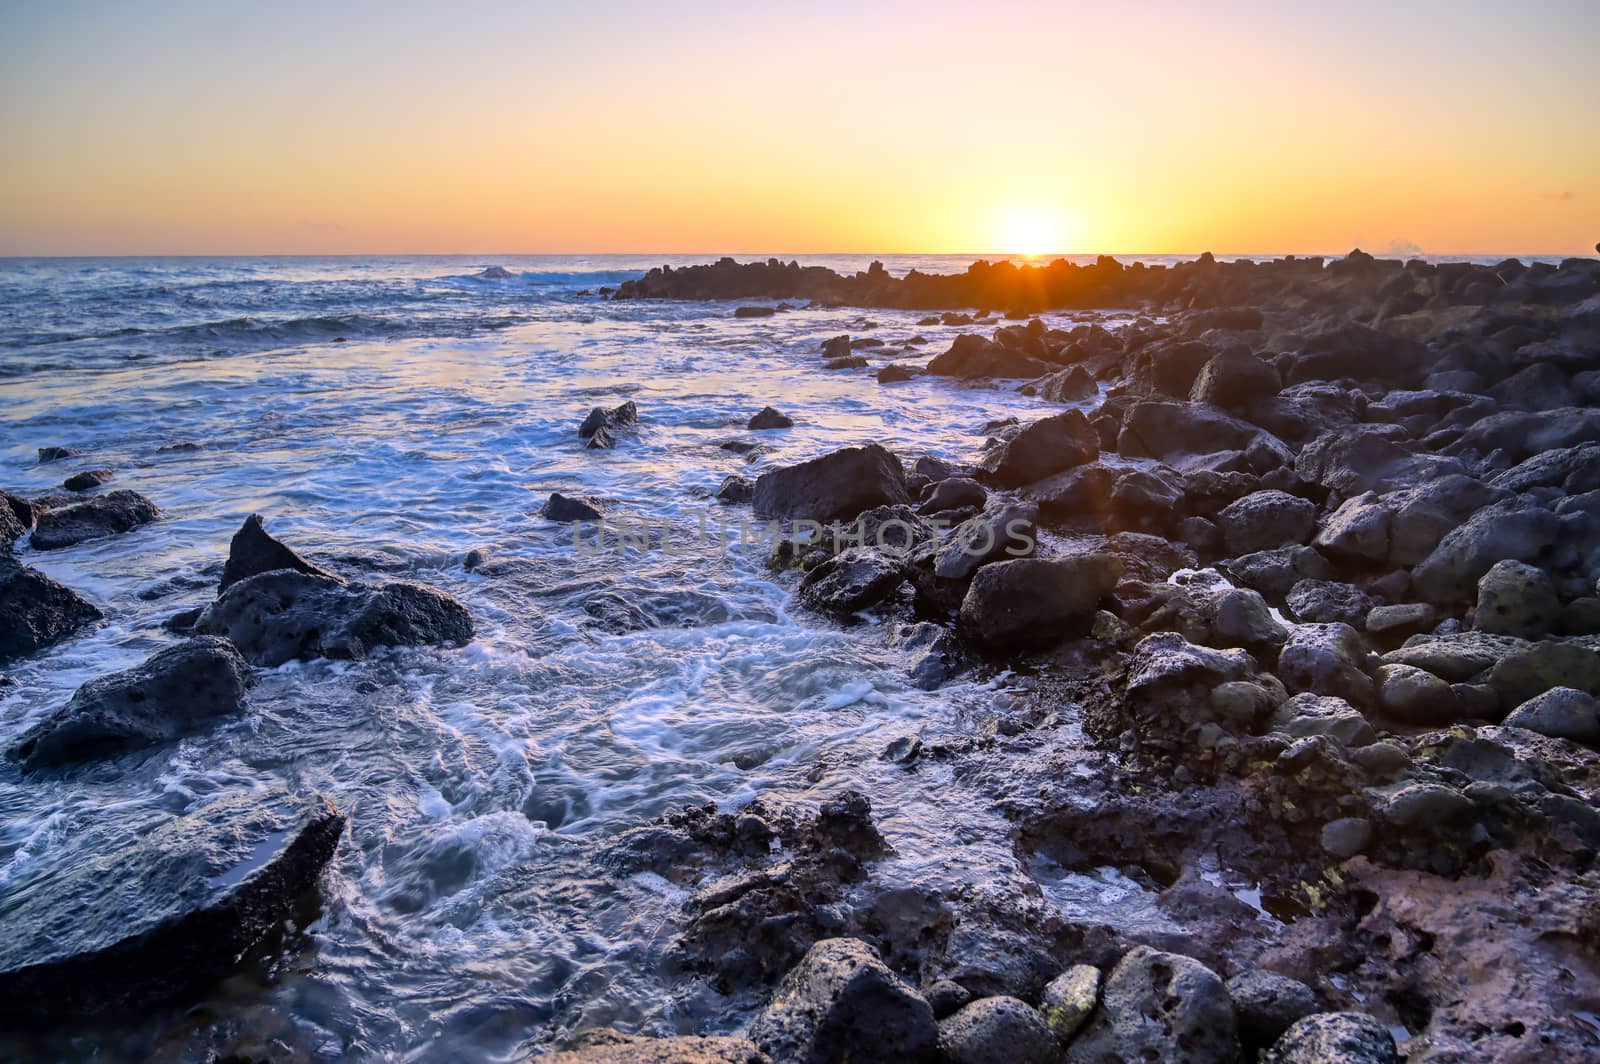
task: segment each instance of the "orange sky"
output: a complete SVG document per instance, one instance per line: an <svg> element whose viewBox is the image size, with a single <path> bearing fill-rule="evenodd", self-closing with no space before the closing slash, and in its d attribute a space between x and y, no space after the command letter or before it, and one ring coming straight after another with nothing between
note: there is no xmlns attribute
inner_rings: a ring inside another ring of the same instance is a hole
<svg viewBox="0 0 1600 1064"><path fill-rule="evenodd" d="M1206 6L1174 3L609 3L572 10L521 0L446 11L389 4L274 5L7 3L0 7L0 254L564 252L1338 252L1350 249L1593 254L1600 232L1600 61L1600 5L1587 0L1522 3L1230 3Z"/></svg>

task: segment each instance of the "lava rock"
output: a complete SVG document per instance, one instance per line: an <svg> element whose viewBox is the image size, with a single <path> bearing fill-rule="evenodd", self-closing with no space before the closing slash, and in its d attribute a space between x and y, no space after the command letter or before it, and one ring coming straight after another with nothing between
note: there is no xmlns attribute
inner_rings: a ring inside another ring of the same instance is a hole
<svg viewBox="0 0 1600 1064"><path fill-rule="evenodd" d="M1541 569L1520 561L1505 560L1496 563L1478 580L1478 595L1473 627L1482 631L1536 640L1551 632L1561 620L1562 606L1551 578Z"/></svg>
<svg viewBox="0 0 1600 1064"><path fill-rule="evenodd" d="M80 472L72 475L63 481L62 487L67 490L75 492L84 492L103 485L111 480L114 475L114 471L110 469L97 469Z"/></svg>
<svg viewBox="0 0 1600 1064"><path fill-rule="evenodd" d="M971 507L981 509L987 501L988 493L977 481L963 477L949 477L936 484L933 491L918 509L922 514L932 514L944 511Z"/></svg>
<svg viewBox="0 0 1600 1064"><path fill-rule="evenodd" d="M1247 1051L1264 1049L1272 1045L1298 1020L1318 1012L1318 1002L1312 989L1298 981L1265 969L1254 969L1231 978L1225 985L1234 1004L1241 1039Z"/></svg>
<svg viewBox="0 0 1600 1064"><path fill-rule="evenodd" d="M580 425L577 431L579 438L585 441L585 446L591 449L610 449L615 447L619 433L637 424L638 414L636 405L629 400L608 411L600 407L593 408Z"/></svg>
<svg viewBox="0 0 1600 1064"><path fill-rule="evenodd" d="M927 1001L899 979L863 941L842 938L817 941L785 976L775 994L750 1027L749 1038L776 1060L823 1064L847 1060L852 1062L933 1061L937 1054L939 1030Z"/></svg>
<svg viewBox="0 0 1600 1064"><path fill-rule="evenodd" d="M1073 467L1095 461L1099 455L1099 437L1080 410L1069 410L1029 425L992 450L979 464L978 478L990 484L1003 487L1016 487L1035 482Z"/></svg>
<svg viewBox="0 0 1600 1064"><path fill-rule="evenodd" d="M68 702L28 729L6 753L30 770L79 762L172 740L199 729L214 718L240 712L251 677L248 664L227 639L200 637L161 651L137 667L94 679L80 687Z"/></svg>
<svg viewBox="0 0 1600 1064"><path fill-rule="evenodd" d="M1025 1003L1013 997L995 996L975 1000L938 1024L938 1039L944 1058L952 1064L986 1064L1002 1060L1019 1064L1053 1064L1061 1060L1061 1048L1052 1030L1039 1013Z"/></svg>
<svg viewBox="0 0 1600 1064"><path fill-rule="evenodd" d="M1270 607L1259 593L1250 589L1228 588L1209 598L1205 611L1210 622L1210 643L1217 646L1250 648L1280 646L1288 639L1288 630L1272 614Z"/></svg>
<svg viewBox="0 0 1600 1064"><path fill-rule="evenodd" d="M1042 993L1039 1011L1059 1042L1064 1045L1070 1042L1092 1013L1097 1004L1101 982L1101 970L1091 965L1076 965L1069 968L1046 985Z"/></svg>
<svg viewBox="0 0 1600 1064"><path fill-rule="evenodd" d="M1280 653L1277 674L1291 692L1308 692L1343 698L1359 709L1372 705L1375 689L1366 667L1370 657L1357 632L1347 624L1300 624L1291 629L1289 639Z"/></svg>
<svg viewBox="0 0 1600 1064"><path fill-rule="evenodd" d="M1470 601L1478 581L1498 563L1505 560L1526 561L1534 559L1558 540L1561 520L1531 496L1519 496L1484 507L1442 538L1439 544L1412 572L1413 587L1419 599L1440 605Z"/></svg>
<svg viewBox="0 0 1600 1064"><path fill-rule="evenodd" d="M750 430L759 430L788 428L794 426L794 421L790 418L771 406L767 406L749 419L746 427Z"/></svg>
<svg viewBox="0 0 1600 1064"><path fill-rule="evenodd" d="M1286 605L1295 620L1304 623L1330 623L1341 622L1358 629L1364 626L1373 605L1371 597L1354 585L1324 580L1300 580L1292 587L1286 597Z"/></svg>
<svg viewBox="0 0 1600 1064"><path fill-rule="evenodd" d="M1127 952L1105 981L1100 1008L1068 1049L1068 1060L1078 1064L1099 1064L1103 1061L1183 1061L1189 1064L1230 1064L1238 1058L1239 1049L1234 1008L1222 980L1207 967L1190 958L1141 946Z"/></svg>
<svg viewBox="0 0 1600 1064"><path fill-rule="evenodd" d="M1310 540L1316 526L1316 507L1314 503L1282 491L1268 490L1246 495L1223 508L1216 517L1225 546L1231 553L1238 555L1302 544Z"/></svg>
<svg viewBox="0 0 1600 1064"><path fill-rule="evenodd" d="M929 361L926 372L933 375L969 379L992 378L1013 378L1035 379L1050 373L1054 367L1020 350L1010 348L977 334L964 334L956 337L948 350Z"/></svg>
<svg viewBox="0 0 1600 1064"><path fill-rule="evenodd" d="M229 794L178 817L152 808L136 814L138 823L108 814L66 846L58 863L32 884L10 883L7 918L10 933L0 937L0 1017L14 1029L26 1029L79 1017L125 1015L200 992L233 970L243 954L281 923L315 884L343 834L345 819L325 798L302 800L278 792Z"/></svg>
<svg viewBox="0 0 1600 1064"><path fill-rule="evenodd" d="M923 995L930 1005L936 1019L943 1019L952 1014L973 1000L973 994L960 984L952 980L945 979L937 981L923 988Z"/></svg>
<svg viewBox="0 0 1600 1064"><path fill-rule="evenodd" d="M1087 632L1102 599L1114 589L1122 567L1116 556L1102 552L1051 559L1028 558L994 562L978 569L960 607L960 625L974 641L996 648L1041 645L1075 633Z"/></svg>
<svg viewBox="0 0 1600 1064"><path fill-rule="evenodd" d="M1031 555L1036 545L1036 507L1030 503L1004 505L968 520L954 528L934 555L934 572L939 579L963 581L982 566L998 560L1022 558Z"/></svg>
<svg viewBox="0 0 1600 1064"><path fill-rule="evenodd" d="M1403 664L1384 664L1377 669L1377 700L1385 716L1404 723L1419 725L1446 725L1458 719L1462 711L1460 700L1450 684L1429 672Z"/></svg>
<svg viewBox="0 0 1600 1064"><path fill-rule="evenodd" d="M772 1064L771 1059L749 1040L741 1037L685 1036L654 1038L630 1035L610 1029L597 1029L581 1033L561 1051L538 1057L539 1064Z"/></svg>
<svg viewBox="0 0 1600 1064"><path fill-rule="evenodd" d="M463 645L473 637L472 619L466 608L451 596L420 585L399 581L375 587L289 570L280 570L252 576L232 586L201 614L194 627L195 633L226 636L253 665L276 666L290 660L308 658L359 659L378 646Z"/></svg>
<svg viewBox="0 0 1600 1064"><path fill-rule="evenodd" d="M154 521L159 517L160 511L150 500L134 492L123 490L108 493L71 506L46 510L39 514L31 540L32 546L39 550L60 549L90 540L128 531Z"/></svg>
<svg viewBox="0 0 1600 1064"><path fill-rule="evenodd" d="M233 536L219 587L219 594L238 581L269 571L288 569L313 575L334 578L332 574L311 563L264 531L263 517L252 513Z"/></svg>
<svg viewBox="0 0 1600 1064"><path fill-rule="evenodd" d="M1508 715L1503 722L1505 726L1524 728L1552 738L1568 739L1594 747L1600 747L1600 701L1586 692L1567 687L1555 687L1521 704Z"/></svg>
<svg viewBox="0 0 1600 1064"><path fill-rule="evenodd" d="M545 519L563 523L599 521L603 516L603 512L589 500L567 496L554 491L539 512Z"/></svg>
<svg viewBox="0 0 1600 1064"><path fill-rule="evenodd" d="M1097 396L1099 389L1093 377L1082 366L1074 366L1045 377L1039 381L1019 389L1025 394L1035 395L1048 401L1064 403L1084 400Z"/></svg>
<svg viewBox="0 0 1600 1064"><path fill-rule="evenodd" d="M0 552L0 662L23 657L55 644L79 629L103 617L100 610L69 589L35 569L23 566L7 553Z"/></svg>
<svg viewBox="0 0 1600 1064"><path fill-rule="evenodd" d="M755 516L765 519L794 519L820 522L847 521L876 506L910 504L903 466L893 454L875 443L860 447L848 448L799 464L767 472L757 479L753 499Z"/></svg>
<svg viewBox="0 0 1600 1064"><path fill-rule="evenodd" d="M734 474L725 478L719 487L715 497L720 501L731 504L749 503L754 498L755 482L749 478Z"/></svg>
<svg viewBox="0 0 1600 1064"><path fill-rule="evenodd" d="M1290 1027L1266 1055L1265 1064L1400 1064L1400 1058L1392 1036L1384 1026L1372 1017L1356 1013L1320 1013L1303 1018Z"/></svg>
<svg viewBox="0 0 1600 1064"><path fill-rule="evenodd" d="M873 547L853 547L833 556L809 571L803 579L798 591L801 601L812 609L838 617L845 617L878 604L894 591L905 578L904 563Z"/></svg>
<svg viewBox="0 0 1600 1064"><path fill-rule="evenodd" d="M1195 402L1207 403L1226 410L1243 411L1257 400L1277 395L1282 385L1278 372L1272 364L1240 348L1230 348L1213 356L1200 371L1192 386L1190 397Z"/></svg>

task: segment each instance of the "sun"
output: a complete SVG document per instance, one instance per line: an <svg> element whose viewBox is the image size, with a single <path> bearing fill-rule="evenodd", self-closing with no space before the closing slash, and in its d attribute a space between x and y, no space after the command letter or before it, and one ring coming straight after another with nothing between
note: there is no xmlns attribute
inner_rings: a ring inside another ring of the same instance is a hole
<svg viewBox="0 0 1600 1064"><path fill-rule="evenodd" d="M1063 252L1063 220L1057 212L1044 208L1030 207L1008 209L1001 218L999 233L1002 251L1008 254L1031 257Z"/></svg>

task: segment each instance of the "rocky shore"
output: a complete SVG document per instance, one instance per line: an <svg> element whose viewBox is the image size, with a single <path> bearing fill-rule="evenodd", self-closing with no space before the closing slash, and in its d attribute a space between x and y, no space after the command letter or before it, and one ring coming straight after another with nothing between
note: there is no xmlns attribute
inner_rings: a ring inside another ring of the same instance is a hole
<svg viewBox="0 0 1600 1064"><path fill-rule="evenodd" d="M1600 260L1488 266L1385 261L1357 252L1344 258L1155 266L977 264L959 276L853 274L772 262L653 270L613 299L769 300L939 311L922 324L970 328L939 353L912 334L893 344L840 335L817 344L818 364L857 377L865 395L927 374L1038 395L1061 409L1025 422L1000 420L966 463L869 444L726 479L716 504L790 531L770 559L818 626L886 622L921 688L1008 673L1021 693L983 734L895 739L880 755L897 772L947 767L969 797L1002 815L1015 859L978 887L951 894L881 880L891 850L869 794L846 790L807 810L766 804L681 809L612 839L592 857L596 878L654 877L687 899L670 948L670 976L710 987L742 1021L711 1036L650 1037L603 1027L578 1032L549 1059L561 1061L1335 1062L1595 1060L1600 1045ZM310 899L345 830L344 814L318 794L229 795L176 813L4 908L0 1011L12 1025L49 1025L192 1000ZM464 646L474 637L472 613L444 591L302 556L251 516L233 537L215 599L168 622L178 641L134 668L94 678L9 745L15 772L70 774L247 714L256 671L316 657L355 661L384 646ZM70 476L67 494L0 498L0 669L97 623L101 609L27 564L29 551L59 551L164 519L159 507L98 469ZM630 401L583 418L573 449L615 451L650 433L649 412ZM1041 896L1049 879L1122 891L1138 920L1077 919ZM552 523L601 520L600 504L555 493L540 512ZM744 423L777 441L806 411L767 407ZM1054 329L1033 314L1066 307L1123 313ZM738 314L756 331L787 308ZM496 575L477 551L465 567Z"/></svg>

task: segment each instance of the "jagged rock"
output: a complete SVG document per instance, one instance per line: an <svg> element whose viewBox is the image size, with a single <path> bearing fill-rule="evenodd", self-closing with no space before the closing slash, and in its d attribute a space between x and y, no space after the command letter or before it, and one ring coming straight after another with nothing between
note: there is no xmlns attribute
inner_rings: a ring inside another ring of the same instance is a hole
<svg viewBox="0 0 1600 1064"><path fill-rule="evenodd" d="M1504 726L1523 728L1553 738L1568 739L1591 746L1600 746L1600 701L1588 693L1568 687L1555 687L1521 704L1504 719Z"/></svg>
<svg viewBox="0 0 1600 1064"><path fill-rule="evenodd" d="M111 480L114 475L114 470L101 468L93 470L83 471L68 477L63 481L62 486L66 490L76 492L84 492L103 485Z"/></svg>
<svg viewBox="0 0 1600 1064"><path fill-rule="evenodd" d="M1333 557L1413 566L1423 561L1439 544L1442 539L1480 508L1508 497L1507 493L1464 475L1453 475L1415 487L1382 494L1368 491L1345 500L1325 522L1314 543Z"/></svg>
<svg viewBox="0 0 1600 1064"><path fill-rule="evenodd" d="M326 799L300 800L276 791L231 794L178 817L152 806L104 814L79 837L62 844L56 861L31 884L9 883L8 934L0 937L0 1017L14 1031L86 1016L127 1015L195 993L231 972L243 954L289 916L333 855L346 820Z"/></svg>
<svg viewBox="0 0 1600 1064"><path fill-rule="evenodd" d="M473 637L472 618L464 606L447 594L419 585L399 581L375 587L281 569L251 577L233 585L202 613L194 625L195 633L226 636L253 665L274 666L299 658L359 659L378 646L463 645Z"/></svg>
<svg viewBox="0 0 1600 1064"><path fill-rule="evenodd" d="M924 514L932 514L944 511L973 507L981 509L987 501L988 493L977 481L964 477L950 477L937 482L932 492L920 506L918 511Z"/></svg>
<svg viewBox="0 0 1600 1064"><path fill-rule="evenodd" d="M1324 623L1343 622L1355 628L1363 627L1374 601L1365 593L1353 585L1323 580L1300 580L1290 589L1286 597L1286 604L1294 619L1303 623Z"/></svg>
<svg viewBox="0 0 1600 1064"><path fill-rule="evenodd" d="M1535 454L1512 468L1498 474L1490 482L1491 487L1513 493L1524 493L1540 487L1558 487L1571 496L1600 488L1600 442L1572 447L1546 450Z"/></svg>
<svg viewBox="0 0 1600 1064"><path fill-rule="evenodd" d="M1218 567L1239 583L1258 591L1270 599L1283 599L1295 584L1305 579L1329 579L1334 573L1327 560L1312 547L1296 546L1252 553L1218 563Z"/></svg>
<svg viewBox="0 0 1600 1064"><path fill-rule="evenodd" d="M860 447L846 448L803 463L767 472L757 479L753 499L755 514L759 518L809 520L823 523L852 520L865 511L881 505L910 504L903 467L894 455L875 443Z"/></svg>
<svg viewBox="0 0 1600 1064"><path fill-rule="evenodd" d="M1431 454L1419 454L1407 448L1404 432L1396 426L1368 425L1348 427L1322 434L1302 449L1295 460L1294 471L1301 480L1316 484L1345 497L1370 491L1385 492L1431 481L1448 476L1465 474L1465 468L1459 460Z"/></svg>
<svg viewBox="0 0 1600 1064"><path fill-rule="evenodd" d="M1393 1038L1386 1027L1370 1016L1357 1013L1318 1013L1299 1020L1275 1043L1265 1058L1266 1064L1401 1064Z"/></svg>
<svg viewBox="0 0 1600 1064"><path fill-rule="evenodd" d="M1194 959L1139 946L1125 954L1105 981L1100 1008L1068 1049L1068 1060L1078 1064L1100 1064L1104 1061L1146 1061L1155 1064L1232 1064L1240 1054L1234 1009L1221 978Z"/></svg>
<svg viewBox="0 0 1600 1064"><path fill-rule="evenodd" d="M1014 997L997 996L977 999L938 1024L939 1046L945 1059L952 1064L983 1064L1003 1060L1017 1064L1053 1064L1061 1060L1061 1049L1051 1029L1037 1011Z"/></svg>
<svg viewBox="0 0 1600 1064"><path fill-rule="evenodd" d="M952 632L928 621L904 626L894 631L890 644L913 652L915 656L908 669L911 680L921 689L933 691L966 670L971 664L967 653Z"/></svg>
<svg viewBox="0 0 1600 1064"><path fill-rule="evenodd" d="M1412 574L1413 587L1420 599L1437 604L1471 601L1478 581L1497 563L1505 560L1530 561L1557 541L1561 520L1530 496L1519 496L1483 507L1460 526L1449 532Z"/></svg>
<svg viewBox="0 0 1600 1064"><path fill-rule="evenodd" d="M269 571L287 569L319 576L334 576L310 562L265 532L261 515L251 514L231 540L229 553L218 590L219 594L238 581Z"/></svg>
<svg viewBox="0 0 1600 1064"><path fill-rule="evenodd" d="M1005 505L972 518L953 529L934 555L934 574L943 580L964 580L979 568L994 561L1021 558L1032 554L1035 544L1035 524L1037 509L1030 503Z"/></svg>
<svg viewBox="0 0 1600 1064"><path fill-rule="evenodd" d="M730 475L723 480L716 494L716 498L720 501L732 504L747 503L753 499L755 482L747 477L736 475Z"/></svg>
<svg viewBox="0 0 1600 1064"><path fill-rule="evenodd" d="M653 1038L629 1035L609 1028L582 1032L564 1050L535 1058L542 1064L772 1064L771 1059L749 1040L741 1037L682 1036L662 1038Z"/></svg>
<svg viewBox="0 0 1600 1064"><path fill-rule="evenodd" d="M618 434L637 423L638 414L636 404L629 400L608 411L598 407L592 409L577 430L579 438L585 441L585 446L591 449L610 449L615 447Z"/></svg>
<svg viewBox="0 0 1600 1064"><path fill-rule="evenodd" d="M1524 562L1507 560L1495 563L1478 581L1478 594L1473 627L1486 632L1535 639L1551 632L1561 619L1562 606L1550 577L1543 570Z"/></svg>
<svg viewBox="0 0 1600 1064"><path fill-rule="evenodd" d="M1070 410L1034 422L991 451L979 464L978 479L1003 487L1019 487L1096 460L1099 455L1099 442L1097 434L1080 411Z"/></svg>
<svg viewBox="0 0 1600 1064"><path fill-rule="evenodd" d="M1094 965L1073 965L1047 984L1041 996L1040 1013L1056 1038L1062 1045L1068 1044L1097 1006L1102 973Z"/></svg>
<svg viewBox="0 0 1600 1064"><path fill-rule="evenodd" d="M250 678L249 666L230 642L212 637L200 637L161 651L137 667L94 679L80 687L68 702L28 729L6 753L29 769L54 767L114 754L173 739L199 729L214 718L240 711Z"/></svg>
<svg viewBox="0 0 1600 1064"><path fill-rule="evenodd" d="M1117 448L1119 453L1131 456L1149 456L1172 462L1188 456L1211 454L1224 451L1243 451L1268 434L1260 428L1206 404L1159 399L1137 401L1127 412Z"/></svg>
<svg viewBox="0 0 1600 1064"><path fill-rule="evenodd" d="M847 1060L852 1062L931 1061L937 1058L939 1031L929 1003L892 973L866 944L854 939L828 939L815 943L797 965L785 976L773 997L750 1027L749 1039L776 1060L821 1064Z"/></svg>
<svg viewBox="0 0 1600 1064"><path fill-rule="evenodd" d="M23 566L8 554L0 550L0 662L29 655L54 644L86 625L102 618L102 612L74 592L35 569Z"/></svg>
<svg viewBox="0 0 1600 1064"><path fill-rule="evenodd" d="M67 507L47 509L38 514L31 540L32 546L38 550L60 549L90 540L128 531L154 521L159 517L160 511L151 501L132 491L113 491Z"/></svg>
<svg viewBox="0 0 1600 1064"><path fill-rule="evenodd" d="M1085 518L1102 521L1109 513L1115 475L1106 466L1096 463L1077 467L1028 485L1024 490L1025 497L1037 504L1042 515L1062 520Z"/></svg>
<svg viewBox="0 0 1600 1064"><path fill-rule="evenodd" d="M844 334L826 339L820 347L821 355L826 361L850 356L852 348L851 338L848 334Z"/></svg>
<svg viewBox="0 0 1600 1064"><path fill-rule="evenodd" d="M1248 1052L1267 1048L1276 1042L1295 1022L1318 1011L1318 1003L1314 992L1303 983L1266 969L1253 969L1227 980L1226 987L1235 1009L1241 1041Z"/></svg>
<svg viewBox="0 0 1600 1064"><path fill-rule="evenodd" d="M564 523L579 522L593 522L599 520L605 515L591 500L567 496L554 491L539 512L547 520Z"/></svg>
<svg viewBox="0 0 1600 1064"><path fill-rule="evenodd" d="M1385 715L1400 722L1418 725L1446 725L1458 719L1462 711L1459 698L1450 684L1429 672L1404 664L1384 664L1377 669L1377 699Z"/></svg>
<svg viewBox="0 0 1600 1064"><path fill-rule="evenodd" d="M1342 698L1359 708L1372 705L1374 693L1373 683L1365 667L1370 654L1362 644L1359 633L1346 624L1334 623L1297 625L1291 628L1289 638L1279 655L1277 674L1291 692L1309 692Z"/></svg>
<svg viewBox="0 0 1600 1064"><path fill-rule="evenodd" d="M798 591L801 601L814 610L836 616L845 617L877 604L893 592L906 576L902 562L873 547L853 547L833 556L809 571L803 579Z"/></svg>
<svg viewBox="0 0 1600 1064"><path fill-rule="evenodd" d="M759 430L789 428L795 424L793 420L771 406L767 406L749 419L746 427L750 430Z"/></svg>
<svg viewBox="0 0 1600 1064"><path fill-rule="evenodd" d="M1461 632L1442 636L1421 636L1402 647L1383 656L1383 662L1412 665L1423 669L1452 683L1465 682L1490 669L1503 659L1528 649L1529 642L1517 638L1476 632Z"/></svg>
<svg viewBox="0 0 1600 1064"><path fill-rule="evenodd" d="M1027 558L994 562L977 570L960 608L960 625L972 640L997 648L1039 645L1088 630L1101 600L1115 588L1122 566L1113 554L1093 553L1054 559Z"/></svg>

